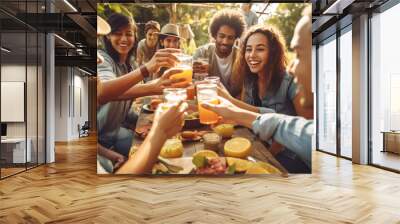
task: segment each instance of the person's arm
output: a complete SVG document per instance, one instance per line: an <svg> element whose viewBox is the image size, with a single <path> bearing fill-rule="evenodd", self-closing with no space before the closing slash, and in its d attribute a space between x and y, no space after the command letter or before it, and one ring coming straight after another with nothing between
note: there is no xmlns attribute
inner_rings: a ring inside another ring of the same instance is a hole
<svg viewBox="0 0 400 224"><path fill-rule="evenodd" d="M267 108L253 106L242 101L230 95L226 88L220 83L218 87L218 95L226 99L232 103L236 106L240 108L245 110L263 114L264 113L274 113L275 111L271 109Z"/></svg>
<svg viewBox="0 0 400 224"><path fill-rule="evenodd" d="M306 164L311 165L311 145L313 130L313 120L307 120L301 117L297 117L280 114L264 114L254 121L252 125L252 129L262 140L266 141L272 138L277 142L283 145L287 148L291 150L299 156Z"/></svg>
<svg viewBox="0 0 400 224"><path fill-rule="evenodd" d="M182 102L177 105L171 107L165 111L159 106L156 113L152 127L148 135L137 151L129 159L120 169L115 172L118 174L139 174L150 173L152 168L157 161L160 151L162 147L167 139L172 137L182 129L184 118L184 112L187 108L187 104Z"/></svg>
<svg viewBox="0 0 400 224"><path fill-rule="evenodd" d="M167 139L166 135L152 128L148 135L137 151L121 168L116 171L117 174L140 174L149 173L156 162L161 149Z"/></svg>
<svg viewBox="0 0 400 224"><path fill-rule="evenodd" d="M105 147L100 144L98 144L98 154L108 159L112 162L114 163L114 165L113 169L117 169L125 162L126 158L122 155L117 152L114 151Z"/></svg>
<svg viewBox="0 0 400 224"><path fill-rule="evenodd" d="M140 82L144 77L140 68L121 76L116 77L112 69L112 62L110 57L105 57L105 62L98 66L98 72L100 80L101 91L98 94L99 99L98 100L99 104L104 104L110 101L114 100L118 100L119 96L128 90L134 85ZM149 73L157 72L161 67L173 67L178 60L173 54L181 51L178 49L162 49L156 53L150 61L144 65L144 69Z"/></svg>
<svg viewBox="0 0 400 224"><path fill-rule="evenodd" d="M163 89L167 87L169 87L176 83L178 83L184 81L184 79L170 79L170 77L174 74L182 72L182 69L176 68L172 68L165 71L165 72L160 78L156 79L144 84L138 84L132 87L128 90L119 96L118 95L117 100L128 100L144 96L154 95L158 95L162 94Z"/></svg>
<svg viewBox="0 0 400 224"><path fill-rule="evenodd" d="M118 99L118 97L130 88L140 82L144 77L141 73L140 69L137 69L125 75L121 76L120 77L108 80L100 80L99 84L100 86L100 90L98 94L98 103L100 104L104 104L111 101Z"/></svg>
<svg viewBox="0 0 400 224"><path fill-rule="evenodd" d="M232 97L230 100L233 104L240 108L245 110L250 111L257 113L260 113L260 111L259 107L256 107L246 103L238 99Z"/></svg>
<svg viewBox="0 0 400 224"><path fill-rule="evenodd" d="M118 95L117 100L131 100L131 99L140 97L145 96L155 95L160 94L160 90L152 83L147 83L143 84L138 84L134 86L133 86L128 90L119 96Z"/></svg>
<svg viewBox="0 0 400 224"><path fill-rule="evenodd" d="M311 120L307 120L301 117L296 117L280 114L272 113L262 114L262 115L249 111L244 110L234 105L230 102L223 98L219 97L220 103L219 105L203 104L204 108L211 110L225 118L236 122L241 125L252 129L255 134L265 141L272 139L293 151L295 153L300 156L301 159L309 165L311 164L311 139L313 132L313 123Z"/></svg>

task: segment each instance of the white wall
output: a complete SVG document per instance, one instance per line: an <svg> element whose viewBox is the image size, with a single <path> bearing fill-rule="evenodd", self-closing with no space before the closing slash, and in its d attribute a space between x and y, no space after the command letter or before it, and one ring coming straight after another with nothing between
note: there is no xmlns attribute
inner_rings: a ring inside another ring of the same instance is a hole
<svg viewBox="0 0 400 224"><path fill-rule="evenodd" d="M44 127L45 123L44 118L44 89L42 67L30 66L25 67L25 64L3 64L1 67L1 81L14 81L25 82L27 94L26 97L26 107L22 110L26 110L27 118L26 122L7 122L7 138L25 138L25 134L29 140L30 139L30 144L32 158L32 162L36 162L37 158L39 159L38 163L44 163L45 144L44 141ZM6 110L10 108L1 108L1 110ZM29 80L25 81L26 75Z"/></svg>
<svg viewBox="0 0 400 224"><path fill-rule="evenodd" d="M78 128L78 124L83 125L88 119L88 78L82 76L83 74L77 69L69 67L56 67L56 75L55 108L55 124L56 126L55 141L70 141L79 138Z"/></svg>
<svg viewBox="0 0 400 224"><path fill-rule="evenodd" d="M13 81L26 82L25 78L26 70L25 65L20 65L16 64L10 65L2 65L1 68L1 81ZM7 137L25 137L25 122L12 122L8 123L7 121ZM28 71L32 69L32 67L28 67ZM1 110L7 110L7 108L1 108ZM29 92L28 95L30 95Z"/></svg>

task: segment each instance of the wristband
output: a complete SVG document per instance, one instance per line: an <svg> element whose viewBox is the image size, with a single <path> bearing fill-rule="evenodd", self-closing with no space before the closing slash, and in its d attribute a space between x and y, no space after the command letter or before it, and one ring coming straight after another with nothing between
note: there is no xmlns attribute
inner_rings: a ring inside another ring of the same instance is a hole
<svg viewBox="0 0 400 224"><path fill-rule="evenodd" d="M141 65L140 67L140 71L143 77L145 78L149 76L149 72L146 66L145 65Z"/></svg>

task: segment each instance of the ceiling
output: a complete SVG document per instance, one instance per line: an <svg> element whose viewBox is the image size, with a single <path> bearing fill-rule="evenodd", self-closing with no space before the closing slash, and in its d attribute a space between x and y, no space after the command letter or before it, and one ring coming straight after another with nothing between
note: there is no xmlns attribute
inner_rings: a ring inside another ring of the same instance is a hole
<svg viewBox="0 0 400 224"><path fill-rule="evenodd" d="M337 29L341 29L348 25L352 23L352 18L364 13L371 12L387 2L389 0L317 0L312 2L313 8L312 31L313 39L313 43L315 44L328 37L335 33Z"/></svg>
<svg viewBox="0 0 400 224"><path fill-rule="evenodd" d="M36 55L37 47L36 34L47 32L54 33L76 46L75 48L56 37L55 40L56 65L79 66L87 70L96 71L96 50L97 46L96 37L96 1L90 0L0 0L0 25L2 33L2 45L12 51L7 53L7 57L2 57L2 60L19 61L24 60L27 54L29 59ZM39 44L39 48L44 47ZM6 54L2 51L3 56Z"/></svg>

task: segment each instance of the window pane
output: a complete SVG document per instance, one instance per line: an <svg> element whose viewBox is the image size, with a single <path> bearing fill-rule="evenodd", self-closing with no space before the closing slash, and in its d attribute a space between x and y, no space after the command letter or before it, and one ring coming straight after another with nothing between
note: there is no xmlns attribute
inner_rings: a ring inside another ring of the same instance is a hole
<svg viewBox="0 0 400 224"><path fill-rule="evenodd" d="M341 35L340 40L340 98L340 109L341 131L341 155L347 157L352 158L352 34L351 30Z"/></svg>
<svg viewBox="0 0 400 224"><path fill-rule="evenodd" d="M336 153L336 41L334 36L331 41L328 42L319 46L318 51L318 145L319 149L327 152Z"/></svg>
<svg viewBox="0 0 400 224"><path fill-rule="evenodd" d="M389 151L400 151L400 136L386 142L388 147L384 147L383 131L400 130L400 113L399 109L400 83L400 70L398 56L400 49L398 42L400 35L398 31L395 27L398 27L398 21L400 21L400 4L399 4L380 14L375 14L371 20L372 31L372 35L371 39L372 43L372 66L371 86L372 90L371 109L372 123L371 127L372 137L372 163L398 170L400 170L400 158L399 154L392 153ZM386 149L386 153L381 151Z"/></svg>

